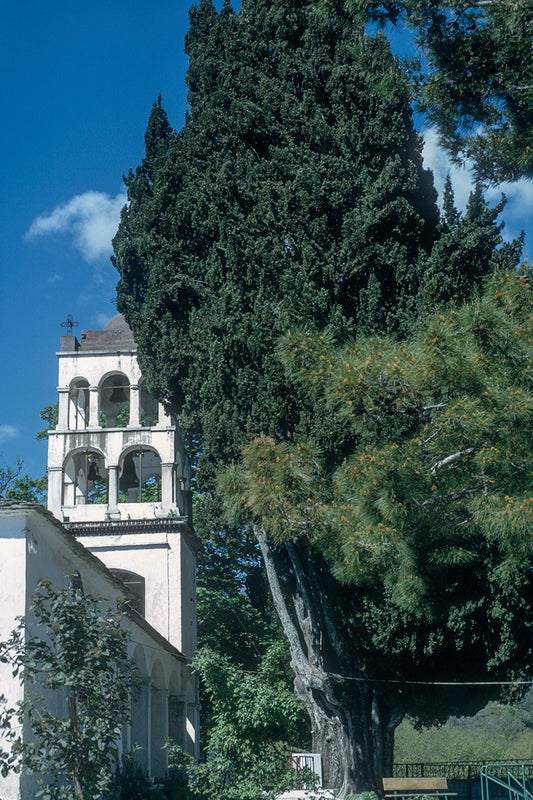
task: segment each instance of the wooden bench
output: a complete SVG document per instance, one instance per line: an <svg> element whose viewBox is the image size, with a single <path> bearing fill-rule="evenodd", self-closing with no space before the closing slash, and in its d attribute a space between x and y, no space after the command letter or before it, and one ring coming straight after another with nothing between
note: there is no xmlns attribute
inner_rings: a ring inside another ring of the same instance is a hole
<svg viewBox="0 0 533 800"><path fill-rule="evenodd" d="M383 786L385 798L410 798L428 796L432 796L441 798L456 797L457 793L448 791L448 786L447 779L443 777L432 777L422 778L415 777L411 778L383 778Z"/></svg>

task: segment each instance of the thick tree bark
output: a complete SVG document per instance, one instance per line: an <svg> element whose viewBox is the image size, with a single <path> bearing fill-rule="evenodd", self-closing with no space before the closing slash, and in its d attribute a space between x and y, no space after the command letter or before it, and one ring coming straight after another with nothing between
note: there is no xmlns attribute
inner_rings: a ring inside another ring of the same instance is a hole
<svg viewBox="0 0 533 800"><path fill-rule="evenodd" d="M256 528L255 534L261 548L274 604L289 643L292 667L295 674L295 690L307 706L312 728L313 751L322 755L324 785L335 789L340 799L351 793L372 790L382 795L381 777L392 774L394 732L402 717L389 697L364 681L352 653L349 662L343 654L336 625L330 614L320 574L304 550L292 541L286 542L285 547L295 585L290 591L280 580L279 555L270 546L264 529Z"/></svg>

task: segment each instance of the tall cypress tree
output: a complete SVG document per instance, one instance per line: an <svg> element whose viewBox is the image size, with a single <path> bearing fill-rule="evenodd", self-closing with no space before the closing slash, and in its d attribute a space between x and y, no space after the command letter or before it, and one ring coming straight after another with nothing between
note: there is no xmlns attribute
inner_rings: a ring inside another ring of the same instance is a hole
<svg viewBox="0 0 533 800"><path fill-rule="evenodd" d="M383 36L367 37L363 19L344 2L318 3L301 0L244 0L238 16L227 1L219 14L207 0L191 10L186 42L190 112L180 133L172 132L159 99L153 107L146 134L146 158L126 180L129 198L114 245L119 273L118 307L134 330L142 369L152 391L180 412L183 424L202 438L199 483L208 491L218 468L239 457L241 446L260 433L282 439L307 432L318 437L326 459L343 451L351 434L323 407L311 407L286 376L276 354L276 342L290 327L328 328L336 338L376 332L402 336L413 328L420 313L455 296L454 280L442 287L434 277L447 254L445 243L451 235L460 250L473 223L486 232L476 254L465 252L453 262L462 294L474 289L493 258L480 259L482 241L498 241L498 227L481 202L474 218L458 222L452 231L439 223L431 175L422 168L420 142L412 124L407 83ZM372 693L354 692L334 678L313 685L313 664L326 658L334 666L338 642L330 634L328 601L341 588L297 541L272 548L263 532L257 531L266 560L286 577L294 631L312 625L308 665L297 670L297 687L310 703L316 743L323 750L327 779L345 792L376 785L392 759L392 737L398 714ZM513 264L513 253L505 251L502 260ZM358 676L357 658L349 668Z"/></svg>
<svg viewBox="0 0 533 800"><path fill-rule="evenodd" d="M412 319L419 280L419 254L432 247L437 216L431 177L422 167L419 142L411 123L407 84L383 37L371 39L345 10L324 10L304 2L244 4L239 18L227 3L218 15L209 1L192 10L186 48L190 58L188 78L190 112L181 133L172 135L159 102L154 106L147 129L145 162L127 181L131 204L115 243L120 273L119 307L132 324L140 347L143 367L153 388L183 410L185 423L202 429L206 446L216 458L234 456L249 433L287 431L298 417L298 404L287 394L283 372L273 358L273 342L294 322L333 327L339 334L364 330L402 331Z"/></svg>

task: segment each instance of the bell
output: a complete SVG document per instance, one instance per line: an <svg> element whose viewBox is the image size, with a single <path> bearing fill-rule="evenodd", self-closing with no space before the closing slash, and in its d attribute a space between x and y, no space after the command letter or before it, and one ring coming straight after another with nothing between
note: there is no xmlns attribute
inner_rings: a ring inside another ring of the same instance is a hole
<svg viewBox="0 0 533 800"><path fill-rule="evenodd" d="M89 462L88 477L88 481L94 481L101 478L98 467L98 464L96 460L92 460Z"/></svg>
<svg viewBox="0 0 533 800"><path fill-rule="evenodd" d="M128 398L125 387L121 386L114 386L111 393L109 397L109 403L118 403L127 402Z"/></svg>
<svg viewBox="0 0 533 800"><path fill-rule="evenodd" d="M135 467L132 455L128 455L125 459L119 481L119 489L122 491L126 491L131 488L138 487L139 481L135 471Z"/></svg>

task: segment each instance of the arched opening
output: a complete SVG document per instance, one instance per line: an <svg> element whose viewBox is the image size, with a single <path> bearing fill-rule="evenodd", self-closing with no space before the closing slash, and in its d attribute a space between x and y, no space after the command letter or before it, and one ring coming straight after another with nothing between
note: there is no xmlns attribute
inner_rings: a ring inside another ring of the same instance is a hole
<svg viewBox="0 0 533 800"><path fill-rule="evenodd" d="M67 457L63 470L62 506L72 506L90 504L108 504L108 473L103 455L96 451L87 449L73 453Z"/></svg>
<svg viewBox="0 0 533 800"><path fill-rule="evenodd" d="M141 425L145 427L151 427L157 424L158 420L158 401L149 393L144 380L139 384L140 400L140 415Z"/></svg>
<svg viewBox="0 0 533 800"><path fill-rule="evenodd" d="M150 731L150 750L151 756L150 775L156 778L161 778L165 776L167 769L167 762L165 744L167 737L167 697L168 693L165 684L163 669L160 662L156 661L152 670L150 689L150 718L151 722Z"/></svg>
<svg viewBox="0 0 533 800"><path fill-rule="evenodd" d="M107 377L102 383L100 387L100 426L106 428L126 427L128 425L130 416L130 387L129 382L126 376L120 373L116 373Z"/></svg>
<svg viewBox="0 0 533 800"><path fill-rule="evenodd" d="M88 427L89 413L89 384L87 380L82 378L78 378L72 381L69 391L69 410L68 427L72 430L80 430Z"/></svg>
<svg viewBox="0 0 533 800"><path fill-rule="evenodd" d="M154 450L146 448L139 448L129 451L122 457L119 469L119 503L148 503L161 501L161 460L158 454Z"/></svg>
<svg viewBox="0 0 533 800"><path fill-rule="evenodd" d="M168 710L168 738L174 743L184 748L185 744L186 716L186 705L183 698L181 676L175 670L171 676L169 687Z"/></svg>
<svg viewBox="0 0 533 800"><path fill-rule="evenodd" d="M127 587L134 599L129 603L137 612L144 617L145 613L145 578L141 575L127 570L110 568L110 572L114 575Z"/></svg>
<svg viewBox="0 0 533 800"><path fill-rule="evenodd" d="M148 728L149 710L149 680L144 649L138 644L133 653L136 669L136 674L140 682L138 694L132 700L132 705L130 747L133 752L134 761L138 764L144 774L149 774L149 732Z"/></svg>

